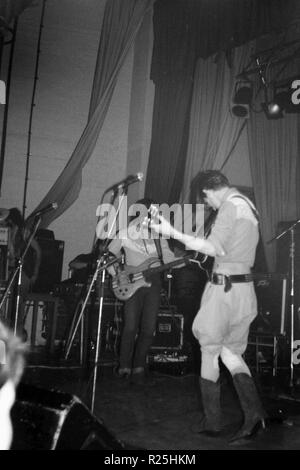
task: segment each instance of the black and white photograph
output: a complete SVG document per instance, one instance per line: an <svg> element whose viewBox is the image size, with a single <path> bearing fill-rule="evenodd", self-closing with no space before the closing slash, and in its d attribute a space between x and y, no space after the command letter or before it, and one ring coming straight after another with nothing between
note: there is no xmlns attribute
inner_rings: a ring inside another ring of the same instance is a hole
<svg viewBox="0 0 300 470"><path fill-rule="evenodd" d="M300 449L300 0L0 0L0 450L100 450L104 465L200 465L204 451L287 451Z"/></svg>

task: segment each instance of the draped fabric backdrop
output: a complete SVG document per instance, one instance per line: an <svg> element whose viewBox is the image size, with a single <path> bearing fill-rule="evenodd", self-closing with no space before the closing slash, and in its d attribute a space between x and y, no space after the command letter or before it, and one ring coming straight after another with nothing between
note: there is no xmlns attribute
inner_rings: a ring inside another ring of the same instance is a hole
<svg viewBox="0 0 300 470"><path fill-rule="evenodd" d="M198 59L194 81L194 89L191 110L189 138L186 160L185 172L182 189L181 201L186 204L190 199L190 186L193 179L198 172L208 169L220 169L235 143L246 120L231 115L230 104L236 81L236 75L241 72L248 62L254 46L251 42L233 50L231 60L229 65L225 54L219 55L217 59L213 56L205 60Z"/></svg>
<svg viewBox="0 0 300 470"><path fill-rule="evenodd" d="M66 166L35 211L55 201L59 204L57 210L46 213L43 217L40 227L46 227L72 204L77 198L81 189L82 175L82 170L92 154L108 110L118 77L119 72L130 49L145 15L152 7L152 0L107 0L102 27L89 112L88 122Z"/></svg>
<svg viewBox="0 0 300 470"><path fill-rule="evenodd" d="M0 5L0 17L6 24L11 26L12 20L21 14L23 10L30 6L34 6L40 2L40 0L1 0ZM0 33L5 35L7 32L6 28L1 24L0 27Z"/></svg>
<svg viewBox="0 0 300 470"><path fill-rule="evenodd" d="M260 213L260 221L262 237L265 248L265 252L269 270L273 271L276 267L276 241L270 244L266 243L277 234L278 221L293 221L300 218L300 188L299 167L300 156L299 133L299 114L285 114L282 119L274 120L268 120L263 112L251 113L248 128L248 138L250 154L250 161L254 192L257 206ZM300 60L289 63L280 78L295 76L295 72L300 73ZM256 108L264 101L263 93L259 93L256 99ZM285 240L289 244L289 235Z"/></svg>
<svg viewBox="0 0 300 470"><path fill-rule="evenodd" d="M221 168L239 137L242 126L249 126L249 141L252 177L256 202L261 215L261 231L264 243L275 234L277 223L281 220L295 219L298 213L300 180L294 177L300 174L298 135L299 121L296 116L286 116L282 121L268 121L264 113L253 113L247 121L230 116L230 98L236 81L235 77L247 62L254 40L272 32L274 44L280 39L279 32L288 27L294 19L295 4L293 0L272 2L251 0L243 2L233 0L208 2L204 0L181 2L177 0L157 0L154 7L154 47L152 65L152 77L155 83L155 97L151 146L145 191L145 195L162 202L172 203L178 201L181 192L181 202L188 202L190 185L199 170L211 168ZM267 257L270 271L275 267L275 246L267 246Z"/></svg>
<svg viewBox="0 0 300 470"><path fill-rule="evenodd" d="M196 62L199 58L206 59L218 51L228 51L274 29L278 30L293 17L293 0L278 0L270 2L269 0L216 0L156 0L154 7L154 44L151 77L155 84L155 95L151 144L145 189L145 195L158 201L172 203L178 201L182 187L187 149L191 100ZM189 183L185 179L185 190Z"/></svg>
<svg viewBox="0 0 300 470"><path fill-rule="evenodd" d="M153 111L152 134L145 189L145 195L159 202L171 203L177 200L177 191L173 189L181 185L182 175L184 170L188 132L188 123L193 83L194 66L196 59L195 31L192 26L195 20L194 16L196 9L197 0L190 0L186 2L165 0L166 1L157 0L154 6L154 16L153 20L154 36L153 56L152 60L151 77L155 85L155 94Z"/></svg>

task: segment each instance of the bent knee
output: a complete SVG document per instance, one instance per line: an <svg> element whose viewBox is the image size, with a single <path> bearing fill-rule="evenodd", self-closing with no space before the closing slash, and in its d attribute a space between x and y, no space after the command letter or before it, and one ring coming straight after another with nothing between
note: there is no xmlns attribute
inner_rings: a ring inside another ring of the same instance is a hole
<svg viewBox="0 0 300 470"><path fill-rule="evenodd" d="M221 351L220 356L221 358L223 363L225 364L227 368L231 370L237 367L240 367L243 362L241 355L234 353L228 348L224 346L223 345Z"/></svg>

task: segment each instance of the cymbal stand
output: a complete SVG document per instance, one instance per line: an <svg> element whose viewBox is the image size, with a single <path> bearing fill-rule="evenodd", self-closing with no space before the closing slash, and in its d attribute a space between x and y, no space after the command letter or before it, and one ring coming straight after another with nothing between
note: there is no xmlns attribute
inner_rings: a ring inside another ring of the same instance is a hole
<svg viewBox="0 0 300 470"><path fill-rule="evenodd" d="M97 265L79 315L73 332L66 348L65 359L67 359L79 325L82 319L86 306L94 285L101 271L101 275L99 289L99 307L98 314L97 333L95 353L93 372L93 382L91 404L91 412L93 412L94 408L97 377L99 356L101 341L101 328L104 297L104 287L106 270L110 266L121 260L121 258L115 258L111 261L107 261L108 253L108 245L110 242L110 237L116 226L122 204L127 194L127 188L123 187L119 189L123 192L119 199L119 203L110 227L103 247L101 247L100 255L97 261ZM110 203L113 205L116 198L116 190L112 194ZM105 191L101 199L100 205L102 204L107 191Z"/></svg>
<svg viewBox="0 0 300 470"><path fill-rule="evenodd" d="M23 265L26 254L40 224L43 217L39 216L34 219L33 227L30 235L26 242L25 247L18 261L17 266L10 276L7 287L4 293L0 303L0 311L2 307L11 290L11 288L18 274L17 292L16 303L16 309L14 321L14 326L13 330L15 335L17 334L17 329L20 307L21 301L22 279Z"/></svg>
<svg viewBox="0 0 300 470"><path fill-rule="evenodd" d="M290 369L289 386L292 390L294 386L294 364L293 360L294 346L294 297L295 275L295 250L294 231L297 224L300 223L300 219L299 219L285 230L281 233L268 242L269 243L274 240L278 240L286 234L290 232L290 252L289 250L290 264L289 270L290 272L290 303Z"/></svg>

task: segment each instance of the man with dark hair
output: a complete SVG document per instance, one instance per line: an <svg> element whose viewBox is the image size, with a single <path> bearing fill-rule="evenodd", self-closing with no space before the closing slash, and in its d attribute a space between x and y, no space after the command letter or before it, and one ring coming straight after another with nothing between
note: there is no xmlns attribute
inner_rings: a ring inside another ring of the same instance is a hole
<svg viewBox="0 0 300 470"><path fill-rule="evenodd" d="M244 423L230 442L238 443L252 436L261 424L264 428L265 414L249 369L242 356L247 346L250 325L257 314L257 302L251 275L251 269L253 265L259 236L257 211L251 201L236 189L231 187L226 177L220 171L210 170L197 175L198 195L205 204L218 211L214 224L207 239L196 237L181 233L159 214L156 208L151 208L152 215L157 218L156 222L151 222L150 227L156 232L179 239L187 248L201 252L214 257L213 271L202 297L200 309L193 323L193 333L200 343L202 356L200 383L204 413L204 417L200 432L215 436L219 435L222 429L221 422L219 371L219 357L231 373L244 416Z"/></svg>

